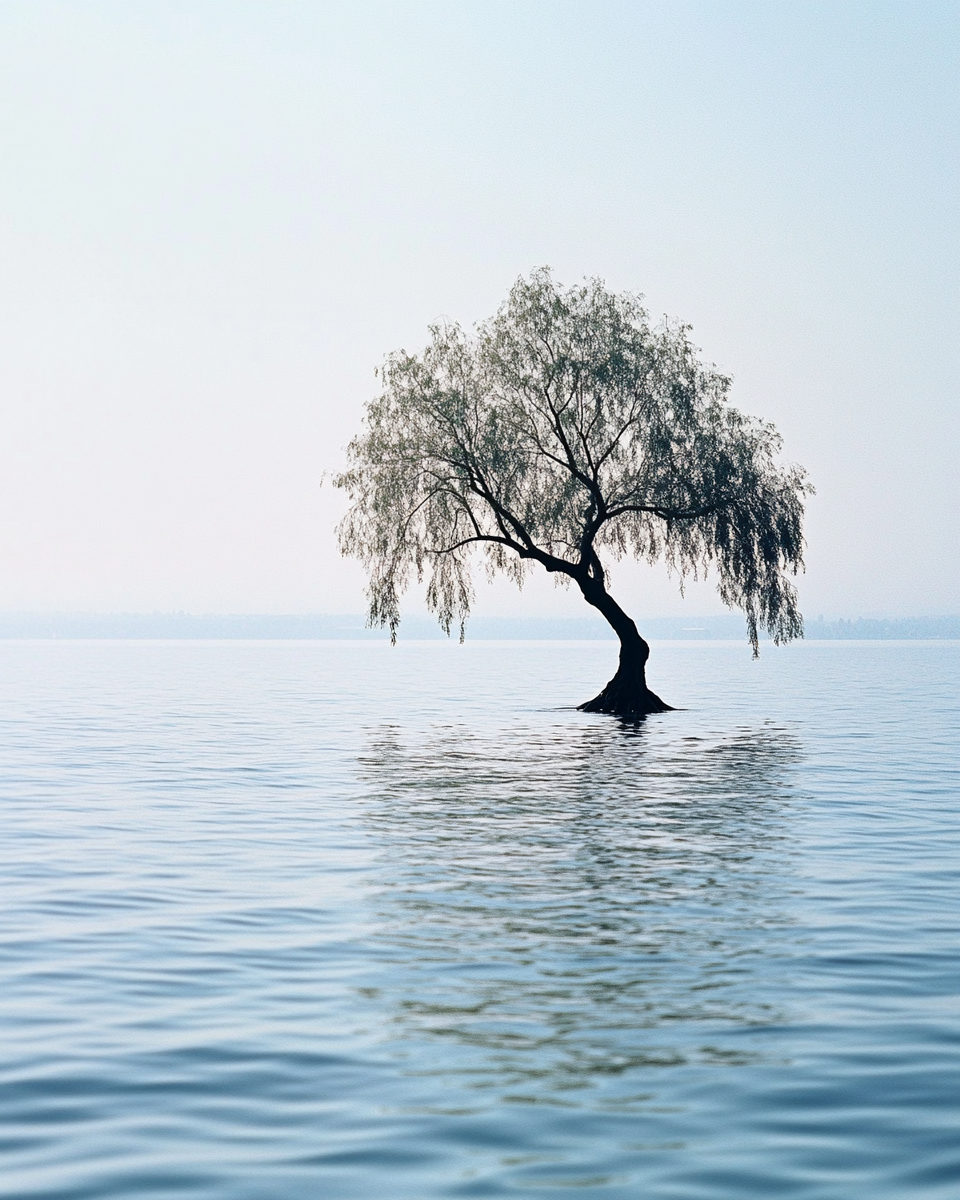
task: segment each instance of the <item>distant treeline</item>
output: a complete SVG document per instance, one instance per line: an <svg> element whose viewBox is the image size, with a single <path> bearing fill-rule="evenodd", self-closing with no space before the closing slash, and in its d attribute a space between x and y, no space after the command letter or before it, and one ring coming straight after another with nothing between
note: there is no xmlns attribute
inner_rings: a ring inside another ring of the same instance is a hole
<svg viewBox="0 0 960 1200"><path fill-rule="evenodd" d="M363 616L199 615L174 613L166 614L16 614L0 616L0 639L112 639L381 640L389 636L385 631L366 629ZM877 640L960 639L960 616L889 620L869 619L826 621L820 618L805 621L808 640ZM610 639L614 636L602 618L512 618L477 617L468 622L468 640L581 640ZM735 614L698 618L659 618L637 619L642 635L655 640L746 640L744 619ZM404 639L436 639L445 637L435 621L424 617L408 617L401 624L399 636Z"/></svg>
<svg viewBox="0 0 960 1200"><path fill-rule="evenodd" d="M824 639L861 640L945 640L960 639L960 617L907 618L894 620L868 619L825 621L821 619L805 620L805 637L812 640Z"/></svg>

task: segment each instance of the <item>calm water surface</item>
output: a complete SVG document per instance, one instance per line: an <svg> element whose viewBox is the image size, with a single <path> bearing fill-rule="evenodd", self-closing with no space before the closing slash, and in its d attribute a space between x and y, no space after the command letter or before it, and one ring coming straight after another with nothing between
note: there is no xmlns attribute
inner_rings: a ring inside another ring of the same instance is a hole
<svg viewBox="0 0 960 1200"><path fill-rule="evenodd" d="M958 643L815 643L765 652L757 664L735 643L655 645L650 683L681 710L632 727L571 711L613 673L613 644L263 643L0 642L1 909L0 1196L15 1198L179 1197L200 1200L405 1200L506 1196L708 1200L785 1197L807 1200L955 1200L960 1193L960 831L957 740Z"/></svg>

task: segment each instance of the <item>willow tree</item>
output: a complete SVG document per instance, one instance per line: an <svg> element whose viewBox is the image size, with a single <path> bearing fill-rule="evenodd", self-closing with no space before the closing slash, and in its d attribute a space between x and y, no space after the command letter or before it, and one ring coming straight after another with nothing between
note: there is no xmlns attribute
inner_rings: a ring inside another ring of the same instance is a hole
<svg viewBox="0 0 960 1200"><path fill-rule="evenodd" d="M620 640L619 668L605 688L581 709L632 717L669 708L645 683L649 646L608 589L609 562L628 555L651 562L662 561L682 579L715 570L722 601L743 610L755 656L761 628L779 642L803 635L795 590L786 576L801 569L803 500L809 489L802 468L777 465L780 438L770 424L745 416L728 404L729 379L699 359L686 326L668 322L653 327L638 297L612 294L597 279L565 291L546 269L518 281L497 314L469 336L457 324L437 324L422 355L395 352L384 363L381 394L367 405L364 431L348 446L349 468L334 480L353 501L338 531L342 552L358 557L368 571L369 622L397 632L401 597L412 577L427 581L427 602L448 634L456 622L462 635L473 597L470 557L479 550L489 573L503 572L519 584L536 564L572 586L608 621Z"/></svg>

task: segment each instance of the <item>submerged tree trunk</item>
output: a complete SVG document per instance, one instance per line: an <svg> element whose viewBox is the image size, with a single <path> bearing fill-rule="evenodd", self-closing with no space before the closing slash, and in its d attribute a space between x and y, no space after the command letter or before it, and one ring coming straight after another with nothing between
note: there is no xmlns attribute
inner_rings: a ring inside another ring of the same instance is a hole
<svg viewBox="0 0 960 1200"><path fill-rule="evenodd" d="M611 714L623 717L638 717L658 712L673 710L646 686L645 667L649 654L649 645L640 635L634 622L602 587L580 585L587 602L600 611L617 634L620 641L619 669L600 694L578 707L580 711Z"/></svg>

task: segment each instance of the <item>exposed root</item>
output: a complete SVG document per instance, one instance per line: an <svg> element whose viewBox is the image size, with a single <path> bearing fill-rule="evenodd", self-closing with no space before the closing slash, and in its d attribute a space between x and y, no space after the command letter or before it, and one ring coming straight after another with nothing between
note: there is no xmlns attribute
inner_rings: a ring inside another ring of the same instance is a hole
<svg viewBox="0 0 960 1200"><path fill-rule="evenodd" d="M622 680L619 671L598 696L578 706L579 711L608 714L629 718L640 717L655 713L674 711L674 709L646 687L644 683Z"/></svg>

